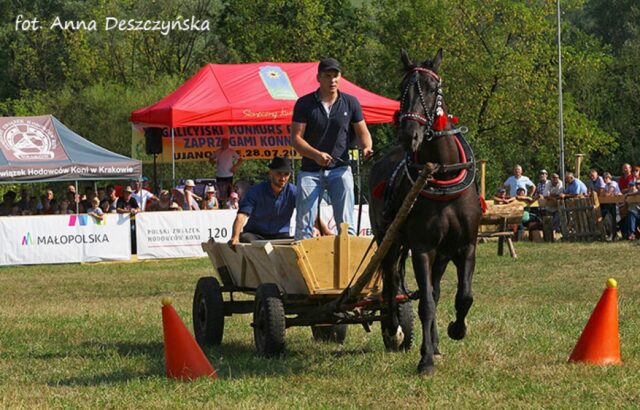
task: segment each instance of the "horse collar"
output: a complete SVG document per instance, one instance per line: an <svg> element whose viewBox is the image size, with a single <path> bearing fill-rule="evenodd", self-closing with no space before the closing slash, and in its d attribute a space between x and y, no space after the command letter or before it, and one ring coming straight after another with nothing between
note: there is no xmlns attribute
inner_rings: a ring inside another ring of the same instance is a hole
<svg viewBox="0 0 640 410"><path fill-rule="evenodd" d="M455 177L447 180L443 180L433 177L428 180L420 194L423 197L436 200L450 200L455 198L462 194L467 188L473 184L475 177L475 161L474 154L469 144L464 138L461 132L454 133L455 140L459 153L460 162L455 164L440 165L443 172L454 171L459 171ZM396 169L392 175L391 182L387 187L394 187L397 176L406 175L409 182L413 185L417 177L418 171L423 166L412 161L411 157L408 153L404 160L400 162Z"/></svg>

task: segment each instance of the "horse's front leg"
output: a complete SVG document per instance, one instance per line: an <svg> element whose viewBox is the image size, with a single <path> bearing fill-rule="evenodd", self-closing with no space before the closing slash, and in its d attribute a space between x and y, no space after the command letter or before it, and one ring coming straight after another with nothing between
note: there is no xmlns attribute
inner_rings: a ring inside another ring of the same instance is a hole
<svg viewBox="0 0 640 410"><path fill-rule="evenodd" d="M453 261L457 269L458 285L455 300L456 320L448 325L448 336L455 340L461 340L466 336L468 328L465 319L473 303L472 286L472 279L475 268L476 252L476 248L475 244L471 244L462 250L460 254L454 257Z"/></svg>
<svg viewBox="0 0 640 410"><path fill-rule="evenodd" d="M449 257L437 254L431 270L432 271L432 275L433 297L435 306L434 317L431 330L431 335L434 352L434 358L439 358L442 356L439 350L439 335L437 327L437 308L440 296L441 281L449 261Z"/></svg>
<svg viewBox="0 0 640 410"><path fill-rule="evenodd" d="M398 292L400 280L400 275L403 270L399 265L400 251L399 246L394 245L389 251L382 263L383 281L383 294L387 309L387 319L383 322L384 330L384 337L394 350L400 347L404 340L404 334L399 323L398 312L398 303L396 299Z"/></svg>
<svg viewBox="0 0 640 410"><path fill-rule="evenodd" d="M419 294L419 306L418 310L422 326L423 338L420 351L421 357L418 367L418 374L432 374L434 371L434 348L432 336L432 328L435 318L435 303L434 299L429 256L426 252L417 252L412 249L412 261Z"/></svg>

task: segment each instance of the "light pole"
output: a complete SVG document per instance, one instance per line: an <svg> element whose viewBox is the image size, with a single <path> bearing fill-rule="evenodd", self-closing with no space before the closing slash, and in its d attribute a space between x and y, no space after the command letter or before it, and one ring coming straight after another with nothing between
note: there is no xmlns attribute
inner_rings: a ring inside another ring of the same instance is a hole
<svg viewBox="0 0 640 410"><path fill-rule="evenodd" d="M560 156L559 168L561 180L564 184L565 176L565 159L564 140L563 117L563 102L562 79L562 67L561 44L561 33L560 0L557 0L557 37L558 59L558 83L559 97L558 95L559 103L559 134Z"/></svg>

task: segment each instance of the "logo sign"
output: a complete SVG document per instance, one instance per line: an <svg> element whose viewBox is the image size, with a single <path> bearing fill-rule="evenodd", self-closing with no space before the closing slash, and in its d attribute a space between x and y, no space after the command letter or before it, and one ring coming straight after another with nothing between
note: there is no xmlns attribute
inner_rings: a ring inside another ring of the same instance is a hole
<svg viewBox="0 0 640 410"><path fill-rule="evenodd" d="M0 146L5 157L10 161L22 161L26 162L56 160L64 160L68 159L64 151L60 145L58 136L54 129L50 118L44 117L33 117L45 119L42 121L35 121L32 119L23 118L13 119L0 123Z"/></svg>
<svg viewBox="0 0 640 410"><path fill-rule="evenodd" d="M297 100L298 97L293 87L287 74L279 66L262 66L259 70L261 78L267 90L273 99L278 100Z"/></svg>

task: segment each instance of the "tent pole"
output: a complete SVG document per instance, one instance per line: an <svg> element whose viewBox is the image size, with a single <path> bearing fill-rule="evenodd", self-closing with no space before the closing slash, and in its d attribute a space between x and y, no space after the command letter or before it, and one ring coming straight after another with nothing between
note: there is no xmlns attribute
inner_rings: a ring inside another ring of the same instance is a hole
<svg viewBox="0 0 640 410"><path fill-rule="evenodd" d="M76 179L75 184L75 190L74 203L75 201L76 214L79 214L79 195L78 186L78 182Z"/></svg>
<svg viewBox="0 0 640 410"><path fill-rule="evenodd" d="M175 140L174 129L172 125L171 128L171 132L172 152L172 187L176 187L175 180L176 182L175 163Z"/></svg>

